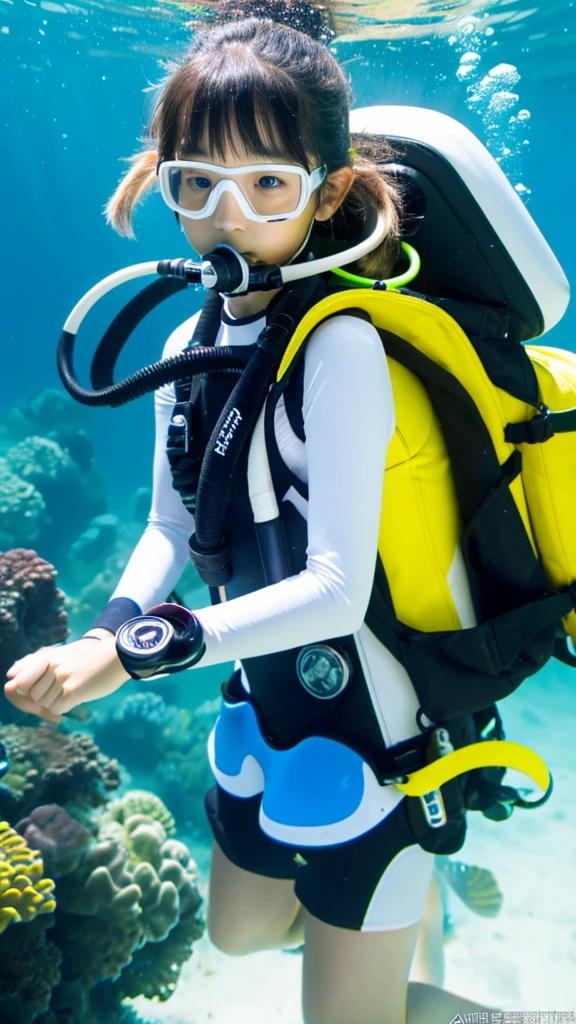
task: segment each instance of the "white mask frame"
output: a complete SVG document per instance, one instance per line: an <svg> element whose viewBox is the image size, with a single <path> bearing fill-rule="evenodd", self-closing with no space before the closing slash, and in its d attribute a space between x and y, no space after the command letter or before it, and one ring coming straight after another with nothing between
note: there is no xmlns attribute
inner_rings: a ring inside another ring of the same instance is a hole
<svg viewBox="0 0 576 1024"><path fill-rule="evenodd" d="M181 216L194 220L201 220L212 216L223 193L227 190L233 194L242 212L247 219L261 223L278 222L297 218L305 209L312 194L327 177L327 165L322 165L309 172L299 165L274 163L261 163L244 165L232 168L201 161L173 160L162 162L158 168L158 181L161 194L166 205ZM300 176L302 183L300 199L294 211L288 213L267 215L258 214L253 208L242 190L233 177L223 177L216 185L209 195L206 205L202 210L192 211L178 204L171 193L170 178L171 171L181 169L193 168L228 175L248 172L253 173L262 171L268 174L295 172Z"/></svg>

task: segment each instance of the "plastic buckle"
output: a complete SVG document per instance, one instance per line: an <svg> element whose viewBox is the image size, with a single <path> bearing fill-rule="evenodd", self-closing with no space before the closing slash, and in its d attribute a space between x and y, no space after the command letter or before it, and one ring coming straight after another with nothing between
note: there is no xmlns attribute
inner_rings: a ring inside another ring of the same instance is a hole
<svg viewBox="0 0 576 1024"><path fill-rule="evenodd" d="M539 414L530 421L530 432L532 435L531 443L540 443L549 440L554 434L553 423L551 417L551 411L544 403L538 404Z"/></svg>
<svg viewBox="0 0 576 1024"><path fill-rule="evenodd" d="M192 440L192 407L190 402L177 402L174 407L167 435L167 447L170 449L176 449L186 454L189 454Z"/></svg>
<svg viewBox="0 0 576 1024"><path fill-rule="evenodd" d="M504 432L505 440L513 444L532 444L543 443L551 438L555 433L551 410L542 403L537 405L538 413L530 420L518 423L511 423L507 425Z"/></svg>

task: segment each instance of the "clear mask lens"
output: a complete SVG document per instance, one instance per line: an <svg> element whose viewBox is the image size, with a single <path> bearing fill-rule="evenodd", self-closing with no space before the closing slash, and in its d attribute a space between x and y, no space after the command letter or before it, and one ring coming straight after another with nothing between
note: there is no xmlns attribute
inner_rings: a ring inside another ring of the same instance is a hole
<svg viewBox="0 0 576 1024"><path fill-rule="evenodd" d="M235 182L256 214L263 216L272 216L292 213L297 209L304 185L302 176L296 172L286 171L276 171L250 170L239 173L228 172L221 174L189 163L186 168L171 168L167 176L169 191L174 202L181 210L197 213L203 210L220 181L225 180Z"/></svg>

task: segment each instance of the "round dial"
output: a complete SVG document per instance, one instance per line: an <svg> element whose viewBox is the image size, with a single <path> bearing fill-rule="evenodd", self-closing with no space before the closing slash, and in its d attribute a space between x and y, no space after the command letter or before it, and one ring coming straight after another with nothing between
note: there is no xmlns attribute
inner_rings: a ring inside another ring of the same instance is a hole
<svg viewBox="0 0 576 1024"><path fill-rule="evenodd" d="M343 652L325 644L318 643L310 645L302 649L298 655L296 667L298 677L302 685L311 695L320 699L330 699L341 693L348 683L351 673L351 666L347 657Z"/></svg>
<svg viewBox="0 0 576 1024"><path fill-rule="evenodd" d="M174 634L174 630L171 624L164 619L154 616L142 616L136 621L126 623L118 635L118 641L130 654L136 656L141 655L146 656L152 653L159 653L168 645Z"/></svg>

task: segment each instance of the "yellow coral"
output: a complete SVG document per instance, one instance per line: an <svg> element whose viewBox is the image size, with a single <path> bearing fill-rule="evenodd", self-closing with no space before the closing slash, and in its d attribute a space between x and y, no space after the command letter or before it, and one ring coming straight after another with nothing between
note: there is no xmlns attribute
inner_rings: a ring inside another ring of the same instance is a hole
<svg viewBox="0 0 576 1024"><path fill-rule="evenodd" d="M39 914L54 912L57 903L53 897L54 881L43 877L44 869L42 858L39 851L30 850L24 838L5 821L0 821L0 934L13 922L31 921Z"/></svg>

